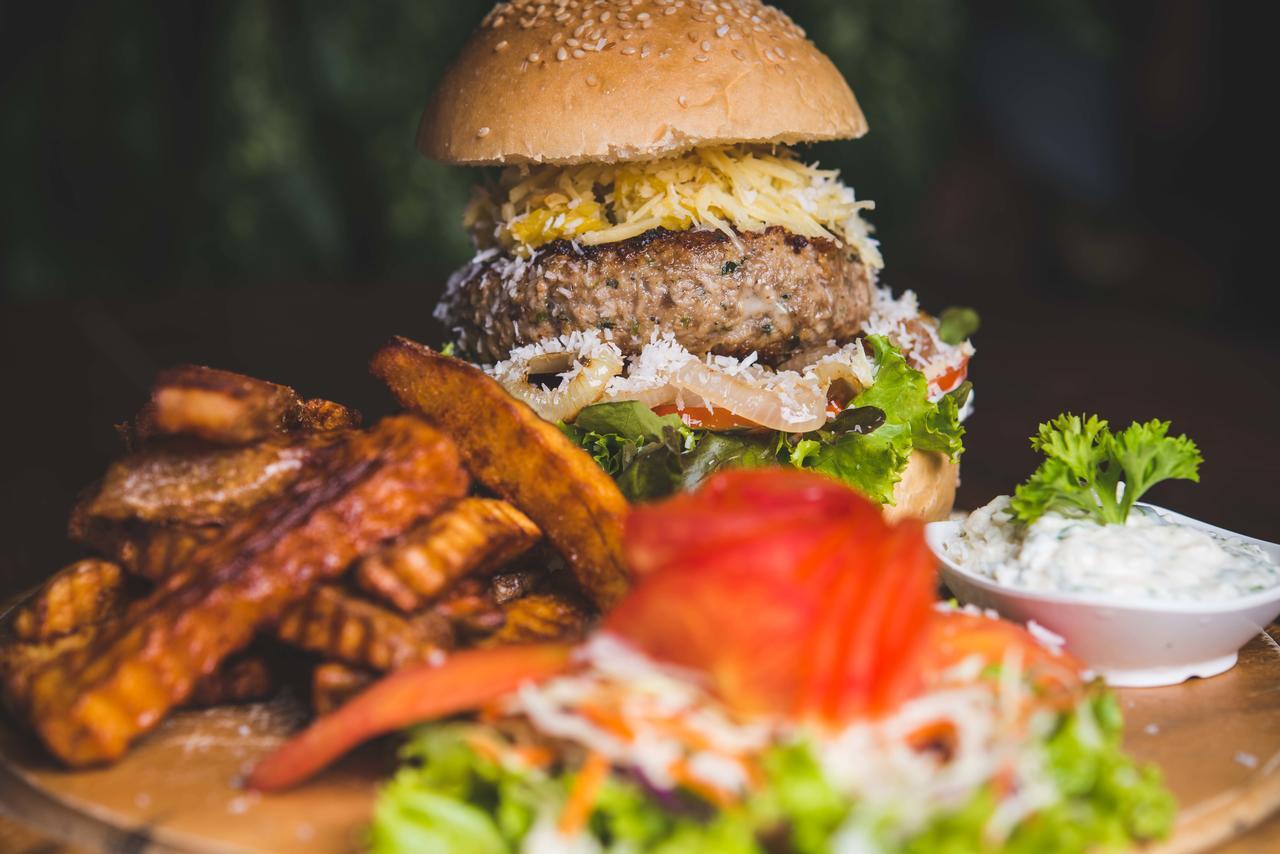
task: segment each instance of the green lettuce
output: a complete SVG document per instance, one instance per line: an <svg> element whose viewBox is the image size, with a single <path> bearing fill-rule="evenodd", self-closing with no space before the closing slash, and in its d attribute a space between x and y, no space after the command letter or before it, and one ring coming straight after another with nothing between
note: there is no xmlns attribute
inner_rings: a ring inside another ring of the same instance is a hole
<svg viewBox="0 0 1280 854"><path fill-rule="evenodd" d="M1114 697L1102 691L1061 716L1036 748L1043 751L1045 773L1060 795L1058 801L1027 816L1000 841L986 835L999 802L991 786L980 786L958 807L933 815L922 825L904 823L891 809L872 809L843 795L828 782L807 741L799 739L775 746L762 756L763 785L742 804L721 810L685 791L664 795L662 804L634 777L615 772L603 784L586 829L608 853L751 854L780 850L809 854L829 851L835 834L855 833L882 850L917 852L1003 851L1021 854L1127 848L1168 834L1175 806L1154 768L1137 765L1121 751L1122 720ZM410 761L379 794L370 836L373 851L514 852L540 812L559 809L573 780L573 771L550 775L524 768L506 768L474 751L467 737L474 726L443 724L415 729L404 754Z"/></svg>
<svg viewBox="0 0 1280 854"><path fill-rule="evenodd" d="M633 501L651 500L692 488L711 474L722 469L784 465L813 470L839 479L881 504L889 504L913 450L939 451L955 460L963 450L964 429L958 415L972 387L967 383L935 402L930 402L927 378L908 364L900 351L880 335L867 338L876 365L875 382L856 396L847 409L819 430L801 434L768 431L688 429L677 415L658 416L640 402L600 403L583 409L572 424L560 424L563 431L593 457L618 483L623 493Z"/></svg>

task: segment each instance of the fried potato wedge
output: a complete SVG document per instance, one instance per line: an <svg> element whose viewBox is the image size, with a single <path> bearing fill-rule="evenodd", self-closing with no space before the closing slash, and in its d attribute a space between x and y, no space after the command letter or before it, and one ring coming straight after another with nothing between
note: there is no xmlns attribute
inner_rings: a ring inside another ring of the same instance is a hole
<svg viewBox="0 0 1280 854"><path fill-rule="evenodd" d="M358 411L324 399L303 400L293 388L228 371L193 365L182 365L163 371L157 376L148 402L131 422L116 426L129 449L135 449L158 437L186 437L221 445L243 445L286 434L355 429L360 426L361 416Z"/></svg>
<svg viewBox="0 0 1280 854"><path fill-rule="evenodd" d="M606 609L620 599L630 584L621 549L622 526L629 505L610 477L555 427L508 393L479 368L404 338L396 338L373 357L370 370L387 384L404 407L420 413L454 439L475 479L529 515L563 556L581 585L600 608Z"/></svg>
<svg viewBox="0 0 1280 854"><path fill-rule="evenodd" d="M285 431L286 417L302 404L296 392L291 388L228 371L193 365L181 365L161 372L154 383L148 420L156 433L191 437L219 444L247 444Z"/></svg>
<svg viewBox="0 0 1280 854"><path fill-rule="evenodd" d="M46 641L72 633L78 629L98 623L119 607L125 583L125 576L120 566L112 562L90 558L74 562L56 573L17 610L12 624L14 635L22 641Z"/></svg>
<svg viewBox="0 0 1280 854"><path fill-rule="evenodd" d="M335 710L371 684L377 678L374 673L349 666L345 663L333 661L325 661L315 666L312 675L312 709L317 716L325 715Z"/></svg>
<svg viewBox="0 0 1280 854"><path fill-rule="evenodd" d="M386 601L405 613L415 613L457 580L481 568L492 570L524 552L540 539L542 533L527 516L505 501L474 497L463 499L409 532L398 541L389 544L361 560L355 571L356 582L366 591Z"/></svg>
<svg viewBox="0 0 1280 854"><path fill-rule="evenodd" d="M187 565L158 584L151 594L131 606L126 617L104 623L88 646L61 655L38 670L30 681L29 721L51 752L68 765L84 766L119 758L135 738L154 727L172 707L187 701L199 679L215 670L229 655L245 647L260 629L276 623L287 609L321 583L342 573L353 560L464 494L470 484L452 443L415 416L396 416L333 446L283 495L231 525L225 534L198 551Z"/></svg>
<svg viewBox="0 0 1280 854"><path fill-rule="evenodd" d="M202 446L191 443L168 443L149 447L118 460L109 467L99 487L83 498L73 517L82 521L95 518L122 521L134 519L149 523L224 524L282 492L299 477L317 453L340 439L341 433L307 435L296 439L280 438L238 448Z"/></svg>
<svg viewBox="0 0 1280 854"><path fill-rule="evenodd" d="M74 518L69 532L71 539L86 546L116 562L130 574L154 581L161 580L184 567L199 549L223 534L225 525L194 525L178 523L149 525L132 520L125 522L87 518L82 515Z"/></svg>
<svg viewBox="0 0 1280 854"><path fill-rule="evenodd" d="M304 400L287 416L286 426L289 431L306 433L339 431L360 428L362 421L362 415L359 411L329 400L317 398Z"/></svg>
<svg viewBox="0 0 1280 854"><path fill-rule="evenodd" d="M394 670L407 664L431 661L453 646L453 633L447 619L429 612L410 619L356 596L335 585L326 585L315 589L305 598L287 609L275 628L276 636L290 645L364 668L381 671Z"/></svg>
<svg viewBox="0 0 1280 854"><path fill-rule="evenodd" d="M482 642L482 646L500 646L556 640L573 641L583 637L591 622L591 614L585 604L571 597L549 593L536 593L510 602L503 606L504 622L501 628Z"/></svg>
<svg viewBox="0 0 1280 854"><path fill-rule="evenodd" d="M433 604L432 611L446 619L461 639L470 640L488 636L502 626L505 618L502 610L495 601L484 583L480 579L470 577L462 579Z"/></svg>
<svg viewBox="0 0 1280 854"><path fill-rule="evenodd" d="M20 718L26 716L30 698L30 685L33 677L43 667L66 653L85 648L98 633L98 625L90 625L51 640L29 641L14 640L0 646L0 682L3 686L5 699L10 707Z"/></svg>
<svg viewBox="0 0 1280 854"><path fill-rule="evenodd" d="M220 705L246 703L266 699L275 691L277 684L275 675L266 659L260 656L249 655L227 660L216 671L198 681L185 705L189 708L205 708Z"/></svg>

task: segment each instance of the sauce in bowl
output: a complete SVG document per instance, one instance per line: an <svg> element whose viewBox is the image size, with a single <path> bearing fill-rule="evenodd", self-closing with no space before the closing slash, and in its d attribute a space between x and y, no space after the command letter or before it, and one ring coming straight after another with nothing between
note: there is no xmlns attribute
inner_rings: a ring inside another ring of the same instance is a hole
<svg viewBox="0 0 1280 854"><path fill-rule="evenodd" d="M1104 525L1091 519L1050 512L1028 526L1015 522L1009 510L1009 496L1000 496L972 513L951 538L942 542L943 552L968 572L1006 586L1035 591L1077 594L1090 594L1162 601L1223 601L1247 596L1280 585L1280 569L1258 545L1176 520L1149 506L1136 504L1125 523Z"/></svg>

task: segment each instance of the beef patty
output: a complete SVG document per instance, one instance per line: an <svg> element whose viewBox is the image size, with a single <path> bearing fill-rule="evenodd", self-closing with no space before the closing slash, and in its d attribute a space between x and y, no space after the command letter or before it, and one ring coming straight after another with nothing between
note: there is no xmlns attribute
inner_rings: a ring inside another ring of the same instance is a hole
<svg viewBox="0 0 1280 854"><path fill-rule="evenodd" d="M547 245L529 262L502 255L480 259L456 273L435 315L453 329L463 353L485 363L505 359L513 348L577 330L606 329L624 353L635 353L656 333L670 332L694 355L712 353L742 357L757 351L761 362L773 365L806 348L853 337L869 314L873 276L853 251L830 240L801 238L777 226L763 232L738 234L739 246L721 232L709 230L671 231L659 228L623 242L579 248L563 240Z"/></svg>

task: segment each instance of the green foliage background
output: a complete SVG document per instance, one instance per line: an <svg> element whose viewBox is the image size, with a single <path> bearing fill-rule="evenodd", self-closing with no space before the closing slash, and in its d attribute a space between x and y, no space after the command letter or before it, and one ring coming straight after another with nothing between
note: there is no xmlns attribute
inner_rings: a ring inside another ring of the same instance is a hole
<svg viewBox="0 0 1280 854"><path fill-rule="evenodd" d="M36 4L27 28L1 27L0 44L8 65L0 139L0 293L18 299L274 282L434 280L470 253L457 219L472 175L424 160L412 146L417 117L441 73L487 7L487 2L224 0L218 3ZM887 238L910 219L916 201L949 141L966 26L965 4L956 0L793 0L781 3L835 60L858 93L874 130L864 141L820 146L818 158L843 170L860 195L881 202L875 218Z"/></svg>

